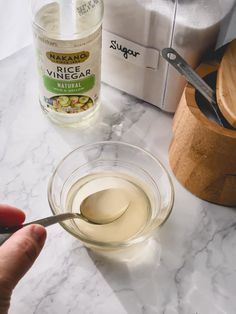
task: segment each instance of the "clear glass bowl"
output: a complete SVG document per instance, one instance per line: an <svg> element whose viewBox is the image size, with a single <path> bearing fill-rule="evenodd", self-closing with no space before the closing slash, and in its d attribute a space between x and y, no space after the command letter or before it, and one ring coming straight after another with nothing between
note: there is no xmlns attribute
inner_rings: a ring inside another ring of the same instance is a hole
<svg viewBox="0 0 236 314"><path fill-rule="evenodd" d="M66 221L61 224L68 232L82 241L87 246L99 249L119 249L140 243L152 235L154 230L161 226L166 221L170 214L173 206L174 198L174 191L171 179L168 173L160 161L148 152L136 146L125 143L108 141L110 142L99 142L85 145L76 149L66 156L58 165L49 183L48 192L48 202L54 215L68 211L67 204L67 199L68 193L74 184L80 179L88 175L95 174L105 170L114 173L124 173L129 176L142 183L146 187L145 191L150 202L149 217L144 227L138 232L130 238L120 241L113 241L108 239L101 241L80 231L73 220Z"/></svg>

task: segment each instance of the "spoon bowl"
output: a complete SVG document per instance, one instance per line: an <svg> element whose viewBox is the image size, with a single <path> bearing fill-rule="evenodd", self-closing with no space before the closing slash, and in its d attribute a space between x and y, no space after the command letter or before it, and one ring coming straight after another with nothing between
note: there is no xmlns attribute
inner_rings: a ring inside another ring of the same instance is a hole
<svg viewBox="0 0 236 314"><path fill-rule="evenodd" d="M105 224L110 223L122 216L125 212L129 206L129 201L126 195L124 190L120 188L112 188L110 189L106 189L92 194L85 198L81 204L80 208L82 216L87 218L89 223L90 222L97 224Z"/></svg>

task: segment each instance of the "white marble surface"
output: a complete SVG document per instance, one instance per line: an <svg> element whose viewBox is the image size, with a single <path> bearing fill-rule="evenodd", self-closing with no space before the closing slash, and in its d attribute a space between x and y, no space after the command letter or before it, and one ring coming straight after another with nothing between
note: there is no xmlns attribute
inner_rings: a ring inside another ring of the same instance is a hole
<svg viewBox="0 0 236 314"><path fill-rule="evenodd" d="M236 308L236 214L235 209L213 205L196 198L179 185L171 173L174 183L176 197L173 211L168 221L156 234L155 238L149 241L139 257L127 262L121 262L103 257L87 249L58 225L49 228L46 245L38 260L14 291L10 314L111 314L160 314L236 314ZM47 188L48 180L59 160L74 148L82 144L99 140L122 140L141 146L160 158L169 170L168 161L168 148L171 138L172 116L106 85L102 86L103 104L101 112L95 125L77 130L62 129L51 124L42 113L37 101L37 84L34 66L34 56L32 47L27 47L0 62L0 201L12 204L24 209L29 220L50 215L50 210L47 201Z"/></svg>
<svg viewBox="0 0 236 314"><path fill-rule="evenodd" d="M0 55L0 60L8 56L31 43L33 38L31 29L30 16L30 8L29 4L31 0L11 0L7 1L3 0L0 0L0 40L1 44Z"/></svg>

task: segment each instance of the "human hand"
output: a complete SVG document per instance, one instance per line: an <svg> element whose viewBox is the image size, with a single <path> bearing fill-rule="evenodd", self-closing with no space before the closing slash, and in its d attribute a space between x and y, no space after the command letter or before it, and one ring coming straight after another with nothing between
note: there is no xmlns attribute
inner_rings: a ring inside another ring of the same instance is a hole
<svg viewBox="0 0 236 314"><path fill-rule="evenodd" d="M46 230L43 226L37 225L29 225L15 232L0 248L0 314L7 314L9 308L11 295L13 290L18 282L31 267L38 256L44 244L46 237ZM23 223L25 219L25 214L20 209L7 205L0 205L0 226L10 226L19 225Z"/></svg>

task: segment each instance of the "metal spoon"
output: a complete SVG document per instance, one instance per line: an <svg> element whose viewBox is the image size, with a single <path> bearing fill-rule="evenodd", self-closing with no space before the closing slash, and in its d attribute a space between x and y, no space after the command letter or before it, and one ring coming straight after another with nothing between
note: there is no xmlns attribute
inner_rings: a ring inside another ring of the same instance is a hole
<svg viewBox="0 0 236 314"><path fill-rule="evenodd" d="M118 188L112 188L110 189L103 190L92 194L85 198L81 204L80 207L81 214L90 222L97 224L106 224L112 222L122 216L127 209L130 203L128 198L124 189Z"/></svg>
<svg viewBox="0 0 236 314"><path fill-rule="evenodd" d="M116 220L122 216L125 212L129 206L129 200L125 197L123 189L113 188L100 191L90 195L84 199L80 206L80 213L65 213L52 216L29 222L22 225L18 225L9 227L0 227L0 245L4 243L8 238L18 230L28 225L33 224L39 224L45 227L67 220L72 219L80 219L92 224L101 225L110 223ZM116 202L111 203L112 197L114 200L114 197L119 197L119 201L120 207ZM111 208L109 205L112 205L112 211Z"/></svg>
<svg viewBox="0 0 236 314"><path fill-rule="evenodd" d="M215 116L218 122L222 127L229 128L229 124L225 119L220 111L216 101L216 93L190 66L173 48L164 48L161 53L163 58L169 62L180 74L184 76L186 80L194 86L196 90L197 90L205 97L214 113Z"/></svg>

